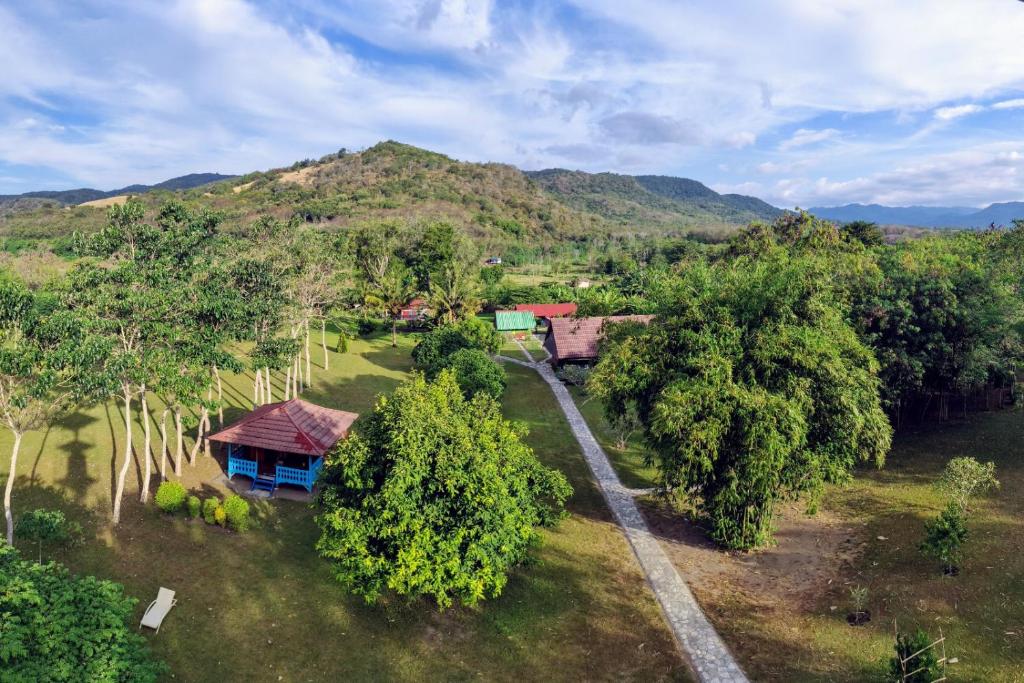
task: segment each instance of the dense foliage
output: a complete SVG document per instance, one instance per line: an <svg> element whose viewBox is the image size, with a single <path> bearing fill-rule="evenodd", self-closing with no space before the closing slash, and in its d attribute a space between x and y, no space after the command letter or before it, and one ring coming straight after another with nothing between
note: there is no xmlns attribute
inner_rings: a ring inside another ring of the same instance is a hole
<svg viewBox="0 0 1024 683"><path fill-rule="evenodd" d="M380 401L358 432L334 447L321 474L317 521L322 533L316 548L333 564L338 579L371 602L390 591L402 595L432 597L442 608L456 601L469 605L500 594L508 579L508 572L525 559L530 548L539 540L537 527L557 522L571 490L563 474L543 466L523 440L525 429L502 418L498 404L482 393L467 401L450 371L444 371L433 383L417 376Z"/></svg>
<svg viewBox="0 0 1024 683"><path fill-rule="evenodd" d="M500 398L507 384L507 376L505 370L485 352L477 349L460 349L445 358L440 365L442 369L452 370L458 385L468 399L478 392L483 392L496 399Z"/></svg>
<svg viewBox="0 0 1024 683"><path fill-rule="evenodd" d="M432 377L439 372L447 358L461 349L474 349L490 354L497 353L501 345L501 337L493 325L477 318L470 318L454 324L445 325L435 328L420 338L412 352L412 357L416 367Z"/></svg>
<svg viewBox="0 0 1024 683"><path fill-rule="evenodd" d="M611 333L589 384L593 393L602 399L613 422L635 405L666 489L690 492L716 541L730 547L747 548L769 540L775 500L802 492L816 493L824 482L845 481L855 462L884 462L892 431L880 405L877 362L846 320L825 272L815 262L776 252L769 257L690 267L680 275L674 299L662 308L652 325Z"/></svg>
<svg viewBox="0 0 1024 683"><path fill-rule="evenodd" d="M135 600L125 596L119 584L90 577L73 577L63 566L53 563L39 564L21 559L12 547L0 546L0 653L0 678L6 681L127 681L138 682L155 681L164 670L163 666L152 659L144 639L131 625Z"/></svg>
<svg viewBox="0 0 1024 683"><path fill-rule="evenodd" d="M933 642L926 632L918 629L914 634L898 633L894 647L895 653L891 659L886 681L893 683L930 683L942 679L944 673L942 664L936 651L929 647Z"/></svg>

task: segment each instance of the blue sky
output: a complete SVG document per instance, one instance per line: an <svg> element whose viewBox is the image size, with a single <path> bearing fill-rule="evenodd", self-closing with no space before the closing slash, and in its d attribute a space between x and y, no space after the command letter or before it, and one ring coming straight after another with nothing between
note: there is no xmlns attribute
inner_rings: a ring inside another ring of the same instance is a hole
<svg viewBox="0 0 1024 683"><path fill-rule="evenodd" d="M468 160L508 162L529 170L555 166L587 170L681 175L703 181L720 191L752 193L782 207L862 202L979 206L998 201L1024 200L1024 50L1016 49L1024 32L1024 3L1007 0L629 0L506 2L482 0L267 1L221 0L62 2L0 0L0 193L88 186L107 189L194 172L240 173L285 165L342 148L359 149L390 137Z"/></svg>

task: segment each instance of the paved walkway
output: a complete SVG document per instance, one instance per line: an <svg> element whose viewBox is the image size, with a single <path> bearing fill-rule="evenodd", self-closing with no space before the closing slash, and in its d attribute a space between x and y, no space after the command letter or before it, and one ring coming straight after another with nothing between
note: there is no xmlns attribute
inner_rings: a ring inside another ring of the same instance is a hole
<svg viewBox="0 0 1024 683"><path fill-rule="evenodd" d="M623 529L683 651L702 683L747 683L748 680L704 614L684 581L648 527L634 499L635 491L623 486L606 455L595 439L567 389L557 378L549 364L528 362L502 356L502 360L533 368L548 383L562 409L610 508ZM525 355L530 356L520 345Z"/></svg>

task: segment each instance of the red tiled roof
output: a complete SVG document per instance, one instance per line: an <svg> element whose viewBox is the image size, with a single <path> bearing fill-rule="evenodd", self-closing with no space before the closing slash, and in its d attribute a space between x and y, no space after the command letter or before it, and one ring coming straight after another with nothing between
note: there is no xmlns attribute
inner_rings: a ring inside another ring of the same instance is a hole
<svg viewBox="0 0 1024 683"><path fill-rule="evenodd" d="M555 304L516 304L515 311L528 311L533 312L535 316L545 318L551 318L571 316L576 313L577 307L577 303L559 303Z"/></svg>
<svg viewBox="0 0 1024 683"><path fill-rule="evenodd" d="M353 422L358 418L357 414L323 407L298 399L259 406L250 413L231 425L209 437L213 441L244 445L284 452L322 456L338 441L346 436Z"/></svg>
<svg viewBox="0 0 1024 683"><path fill-rule="evenodd" d="M557 362L568 360L592 360L598 356L598 344L602 336L605 323L609 322L613 323L629 321L647 323L655 316L651 315L625 315L623 316L593 317L574 319L561 318L551 320L551 325L545 339L544 346L552 356L552 361Z"/></svg>

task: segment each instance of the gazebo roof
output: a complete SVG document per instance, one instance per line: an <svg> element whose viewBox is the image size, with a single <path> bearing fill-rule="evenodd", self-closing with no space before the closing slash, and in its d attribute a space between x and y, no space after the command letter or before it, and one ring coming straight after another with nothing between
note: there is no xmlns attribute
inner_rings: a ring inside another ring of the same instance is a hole
<svg viewBox="0 0 1024 683"><path fill-rule="evenodd" d="M349 429L358 416L354 413L326 408L298 399L260 406L236 422L209 437L213 441L242 445L299 454L322 456L341 439L347 436Z"/></svg>
<svg viewBox="0 0 1024 683"><path fill-rule="evenodd" d="M646 324L653 320L654 315L622 315L618 316L591 317L571 319L565 318L552 319L550 328L543 344L555 361L576 360L592 360L597 358L599 343L604 334L606 323L634 322Z"/></svg>
<svg viewBox="0 0 1024 683"><path fill-rule="evenodd" d="M561 317L574 315L577 310L577 303L556 303L552 304L516 304L515 311L531 311L536 317L548 318Z"/></svg>

